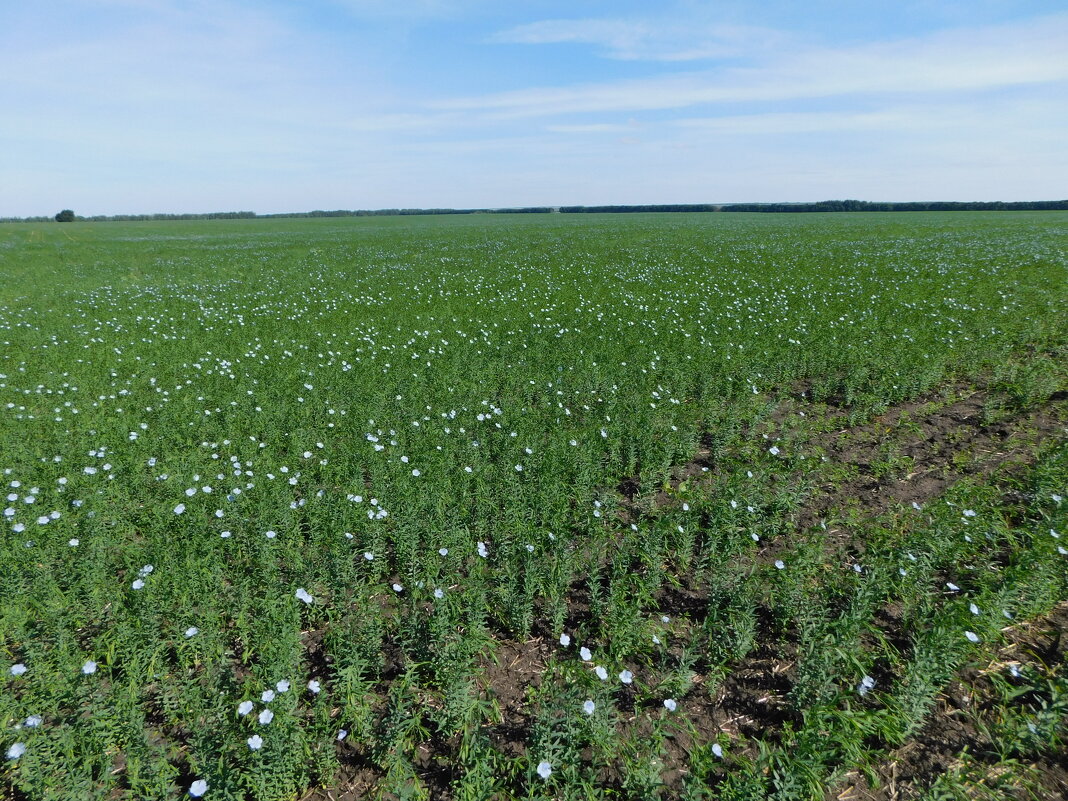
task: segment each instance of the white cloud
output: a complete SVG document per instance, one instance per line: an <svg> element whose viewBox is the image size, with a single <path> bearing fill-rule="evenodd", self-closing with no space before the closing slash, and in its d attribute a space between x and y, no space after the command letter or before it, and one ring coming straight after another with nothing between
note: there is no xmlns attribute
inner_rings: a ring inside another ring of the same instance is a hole
<svg viewBox="0 0 1068 801"><path fill-rule="evenodd" d="M768 57L756 65L555 88L535 88L436 102L436 108L490 112L503 116L536 116L591 112L623 112L677 109L706 104L779 101L840 96L903 93L964 92L1068 80L1068 60L1062 55L1068 37L1068 13L1013 24L950 31L898 41L837 48L808 49Z"/></svg>
<svg viewBox="0 0 1068 801"><path fill-rule="evenodd" d="M783 33L765 28L741 26L665 23L661 21L608 19L543 20L495 33L489 41L496 43L543 44L575 43L597 45L606 57L623 60L682 61L723 58L749 54L783 44L787 38Z"/></svg>

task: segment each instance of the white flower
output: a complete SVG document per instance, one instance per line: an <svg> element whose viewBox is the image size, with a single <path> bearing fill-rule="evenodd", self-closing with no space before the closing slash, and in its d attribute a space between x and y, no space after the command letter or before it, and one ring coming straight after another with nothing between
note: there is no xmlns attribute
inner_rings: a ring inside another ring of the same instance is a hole
<svg viewBox="0 0 1068 801"><path fill-rule="evenodd" d="M195 626L191 626L185 630L184 634L186 638L191 638L199 633L199 629Z"/></svg>
<svg viewBox="0 0 1068 801"><path fill-rule="evenodd" d="M488 551L485 543L480 541L477 544L477 551L479 556L483 558L488 558Z"/></svg>
<svg viewBox="0 0 1068 801"><path fill-rule="evenodd" d="M602 681L607 679L607 671L604 667L600 666L596 666L594 670L595 673Z"/></svg>
<svg viewBox="0 0 1068 801"><path fill-rule="evenodd" d="M258 735L253 735L246 740L248 747L252 750L258 750L262 747L263 743L262 738Z"/></svg>
<svg viewBox="0 0 1068 801"><path fill-rule="evenodd" d="M775 568L781 570L785 568L785 563L781 560L776 560L774 564Z"/></svg>
<svg viewBox="0 0 1068 801"><path fill-rule="evenodd" d="M185 505L180 503L174 509L174 514L179 515L183 514L186 508Z"/></svg>
<svg viewBox="0 0 1068 801"><path fill-rule="evenodd" d="M365 560L369 561L373 561L375 557L373 553L369 552L365 552L363 555Z"/></svg>
<svg viewBox="0 0 1068 801"><path fill-rule="evenodd" d="M548 779L552 772L552 767L550 763L546 761L541 761L537 767L537 774L543 779Z"/></svg>
<svg viewBox="0 0 1068 801"><path fill-rule="evenodd" d="M7 758L11 760L18 760L26 751L26 745L22 742L16 742L9 747L6 752Z"/></svg>
<svg viewBox="0 0 1068 801"><path fill-rule="evenodd" d="M275 697L275 693L272 689L267 689L261 693L261 701L266 704L272 702Z"/></svg>
<svg viewBox="0 0 1068 801"><path fill-rule="evenodd" d="M284 693L289 690L291 685L289 681L283 679L276 683L276 690L280 693Z"/></svg>
<svg viewBox="0 0 1068 801"><path fill-rule="evenodd" d="M963 516L967 518L971 518L975 517L977 513L971 509L964 509L963 512Z"/></svg>
<svg viewBox="0 0 1068 801"><path fill-rule="evenodd" d="M670 712L676 711L677 705L676 700L669 698L663 701L664 707Z"/></svg>
<svg viewBox="0 0 1068 801"><path fill-rule="evenodd" d="M969 608L973 615L979 615L980 611L979 607L974 603L970 603Z"/></svg>
<svg viewBox="0 0 1068 801"><path fill-rule="evenodd" d="M40 715L31 715L25 719L24 725L29 728L35 728L40 726L43 722L43 717Z"/></svg>
<svg viewBox="0 0 1068 801"><path fill-rule="evenodd" d="M866 674L856 688L859 695L864 696L875 686L875 680Z"/></svg>
<svg viewBox="0 0 1068 801"><path fill-rule="evenodd" d="M595 703L591 700L586 700L583 705L583 711L588 715L592 715L596 708Z"/></svg>
<svg viewBox="0 0 1068 801"><path fill-rule="evenodd" d="M199 779L192 783L189 789L189 795L193 797L202 797L206 792L208 788L207 780Z"/></svg>
<svg viewBox="0 0 1068 801"><path fill-rule="evenodd" d="M393 583L392 588L395 592L399 593L403 591L403 585L399 583Z"/></svg>
<svg viewBox="0 0 1068 801"><path fill-rule="evenodd" d="M448 555L448 549L444 547L443 547L438 550L439 555L443 557Z"/></svg>
<svg viewBox="0 0 1068 801"><path fill-rule="evenodd" d="M717 757L723 759L723 750L719 743L714 743L711 748L712 753Z"/></svg>
<svg viewBox="0 0 1068 801"><path fill-rule="evenodd" d="M90 660L84 663L81 670L84 675L90 675L95 673L97 669L97 662Z"/></svg>
<svg viewBox="0 0 1068 801"><path fill-rule="evenodd" d="M340 729L336 737L337 741L342 741L348 736L348 731L344 729Z"/></svg>
<svg viewBox="0 0 1068 801"><path fill-rule="evenodd" d="M979 636L975 633L970 631L965 631L965 635L968 640L974 643L978 643L980 640Z"/></svg>
<svg viewBox="0 0 1068 801"><path fill-rule="evenodd" d="M768 451L771 455L775 456L779 455L780 451L777 446L771 446Z"/></svg>
<svg viewBox="0 0 1068 801"><path fill-rule="evenodd" d="M321 686L319 681L312 679L307 684L307 688L310 692L314 694L318 694L321 690Z"/></svg>
<svg viewBox="0 0 1068 801"><path fill-rule="evenodd" d="M68 545L71 547L76 547L80 544L80 540L77 538L72 538L68 541Z"/></svg>
<svg viewBox="0 0 1068 801"><path fill-rule="evenodd" d="M566 647L570 646L571 639L569 635L565 633L560 635L559 642L561 646Z"/></svg>
<svg viewBox="0 0 1068 801"><path fill-rule="evenodd" d="M445 592L440 588L436 588L433 594L436 599L443 599Z"/></svg>
<svg viewBox="0 0 1068 801"><path fill-rule="evenodd" d="M960 588L952 582L947 582L945 587L952 592L957 592Z"/></svg>
<svg viewBox="0 0 1068 801"><path fill-rule="evenodd" d="M298 588L295 593L295 597L306 604L311 604L314 600L312 596L303 588Z"/></svg>
<svg viewBox="0 0 1068 801"><path fill-rule="evenodd" d="M253 702L247 700L242 702L238 706L238 711L239 715L244 716L248 715L252 711L254 707Z"/></svg>
<svg viewBox="0 0 1068 801"><path fill-rule="evenodd" d="M258 720L261 725L267 725L272 721L274 717L274 713L269 709L264 709L259 713Z"/></svg>
<svg viewBox="0 0 1068 801"><path fill-rule="evenodd" d="M277 537L277 533L273 530L269 530L265 532L265 536L269 539L273 539Z"/></svg>
<svg viewBox="0 0 1068 801"><path fill-rule="evenodd" d="M18 676L23 674L27 672L28 668L22 663L16 663L9 668L9 673L13 676Z"/></svg>
<svg viewBox="0 0 1068 801"><path fill-rule="evenodd" d="M579 651L580 658L584 661L592 661L592 653L586 646L582 646Z"/></svg>
<svg viewBox="0 0 1068 801"><path fill-rule="evenodd" d="M620 671L619 677L620 681L625 684L631 684L633 680L633 675L631 671L627 670Z"/></svg>
<svg viewBox="0 0 1068 801"><path fill-rule="evenodd" d="M137 590L142 589L145 585L144 580L139 578L134 581L131 585L132 589Z"/></svg>

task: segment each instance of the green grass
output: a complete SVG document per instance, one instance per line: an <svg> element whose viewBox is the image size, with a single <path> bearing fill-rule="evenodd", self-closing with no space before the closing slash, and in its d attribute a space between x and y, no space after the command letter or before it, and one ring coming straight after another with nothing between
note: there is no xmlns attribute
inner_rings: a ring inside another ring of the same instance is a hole
<svg viewBox="0 0 1068 801"><path fill-rule="evenodd" d="M0 766L0 789L28 799L180 797L202 778L212 799L286 799L361 770L395 797L428 797L446 787L456 798L818 797L848 770L875 762L916 733L949 679L999 637L1003 607L1020 619L1041 614L1066 596L1068 530L1064 449L1046 449L1011 509L992 483L962 484L928 507L855 522L857 571L828 557L827 531L797 531L795 517L820 477L844 475L809 439L826 429L825 402L846 409L848 425L954 382L989 376L1006 410L1033 409L1065 390L1068 217L1053 212L1001 214L495 216L0 226L0 431L7 513L0 532L0 746L26 749ZM782 715L759 737L700 712L763 649L791 664ZM510 707L486 676L502 641L541 651ZM785 432L760 436L760 424L799 385L809 389ZM672 475L704 446L714 468L677 486ZM879 611L899 606L908 648L879 630ZM892 478L910 467L888 445L874 469ZM615 490L626 476L639 480L640 494L628 506ZM870 671L878 683L861 697L855 687ZM783 569L761 554L775 542Z"/></svg>

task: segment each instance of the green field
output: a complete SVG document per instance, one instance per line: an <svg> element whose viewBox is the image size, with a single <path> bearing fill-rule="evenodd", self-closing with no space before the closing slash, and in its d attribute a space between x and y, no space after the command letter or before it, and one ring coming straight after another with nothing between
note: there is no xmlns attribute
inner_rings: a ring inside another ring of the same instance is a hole
<svg viewBox="0 0 1068 801"><path fill-rule="evenodd" d="M5 495L0 562L0 796L22 799L156 799L197 793L208 799L505 798L1049 798L1066 776L1068 669L1058 633L1068 629L1068 216L1064 213L524 215L0 226L0 437Z"/></svg>

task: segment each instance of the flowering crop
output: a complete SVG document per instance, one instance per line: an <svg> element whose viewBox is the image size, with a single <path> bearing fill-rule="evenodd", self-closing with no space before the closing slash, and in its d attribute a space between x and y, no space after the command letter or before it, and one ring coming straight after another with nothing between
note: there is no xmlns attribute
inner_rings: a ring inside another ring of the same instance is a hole
<svg viewBox="0 0 1068 801"><path fill-rule="evenodd" d="M1064 393L1066 222L1054 212L991 219L947 214L847 217L737 215L335 220L103 224L70 241L46 227L0 226L0 260L9 278L0 289L0 423L4 504L0 504L0 718L5 722L0 796L141 798L294 798L359 768L389 797L432 797L434 780L452 797L655 796L674 775L668 797L762 797L809 776L838 777L875 758L865 749L911 737L958 666L999 642L1003 625L1036 616L1065 597L1065 463L1053 450L1038 463L1027 509L1004 513L978 470L974 486L905 505L885 527L856 510L802 514L818 488L890 472L914 457L885 447L875 460L834 463L830 435L952 384L994 374L1009 407L1037 408ZM743 729L749 708L707 713L757 672L770 686L751 689L770 710L768 730ZM891 608L905 621L897 639L879 631Z"/></svg>

